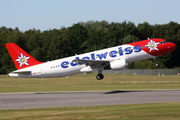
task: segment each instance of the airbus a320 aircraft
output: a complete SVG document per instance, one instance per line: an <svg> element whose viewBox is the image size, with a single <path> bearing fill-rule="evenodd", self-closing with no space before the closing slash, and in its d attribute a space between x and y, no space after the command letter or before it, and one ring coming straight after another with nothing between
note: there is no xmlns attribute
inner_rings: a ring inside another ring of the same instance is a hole
<svg viewBox="0 0 180 120"><path fill-rule="evenodd" d="M109 48L91 52L60 59L47 62L40 62L35 59L19 47L14 43L10 43L6 44L5 45L17 69L17 70L10 73L9 74L10 77L19 77L42 78L61 77L73 75L81 73L93 72L92 71L97 69L98 75L95 77L99 80L103 79L104 77L102 73L102 70L109 70L107 69L115 70L119 70L124 69L127 67L128 63L134 62L139 60L143 60L156 57L170 52L174 50L176 47L176 45L163 39L147 39L149 40L145 40L128 44L123 45Z"/></svg>

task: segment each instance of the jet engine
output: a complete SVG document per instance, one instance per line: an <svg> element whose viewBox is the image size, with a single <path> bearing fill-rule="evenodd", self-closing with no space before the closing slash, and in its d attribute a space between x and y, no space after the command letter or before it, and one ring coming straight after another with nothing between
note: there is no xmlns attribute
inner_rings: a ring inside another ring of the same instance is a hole
<svg viewBox="0 0 180 120"><path fill-rule="evenodd" d="M117 60L110 62L110 66L112 70L119 70L124 69L128 67L128 63L126 63L125 59L119 59L121 60Z"/></svg>
<svg viewBox="0 0 180 120"><path fill-rule="evenodd" d="M91 67L89 66L86 67L81 69L80 72L84 73L88 72L92 72L93 71Z"/></svg>

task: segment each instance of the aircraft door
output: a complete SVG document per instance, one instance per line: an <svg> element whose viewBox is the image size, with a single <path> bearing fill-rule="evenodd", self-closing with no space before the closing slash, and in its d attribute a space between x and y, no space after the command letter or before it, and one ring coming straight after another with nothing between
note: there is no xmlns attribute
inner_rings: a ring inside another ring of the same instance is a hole
<svg viewBox="0 0 180 120"><path fill-rule="evenodd" d="M47 75L46 68L45 70L45 65L42 65L41 68L41 75L44 75L42 76Z"/></svg>

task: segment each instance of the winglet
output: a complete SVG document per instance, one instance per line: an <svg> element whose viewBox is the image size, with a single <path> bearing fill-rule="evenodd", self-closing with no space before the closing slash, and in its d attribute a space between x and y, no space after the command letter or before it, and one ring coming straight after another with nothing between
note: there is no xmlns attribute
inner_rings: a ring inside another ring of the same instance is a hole
<svg viewBox="0 0 180 120"><path fill-rule="evenodd" d="M14 43L8 43L6 44L5 45L15 65L18 70L24 68L32 66L43 63L36 60L36 59L31 56L26 52Z"/></svg>

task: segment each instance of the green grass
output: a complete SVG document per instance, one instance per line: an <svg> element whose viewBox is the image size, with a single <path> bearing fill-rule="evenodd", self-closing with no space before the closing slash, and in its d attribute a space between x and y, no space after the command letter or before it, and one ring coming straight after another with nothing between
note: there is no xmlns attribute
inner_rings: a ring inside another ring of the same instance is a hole
<svg viewBox="0 0 180 120"><path fill-rule="evenodd" d="M0 93L17 92L35 92L56 91L89 91L108 90L130 90L161 89L180 89L180 76L139 76L131 75L111 74L104 74L105 78L104 79L99 81L95 78L96 74L94 73L90 73L92 74L87 74L87 76L86 77L81 74L73 76L58 78L11 78L6 76L8 75L0 75Z"/></svg>
<svg viewBox="0 0 180 120"><path fill-rule="evenodd" d="M88 120L97 119L106 119L113 120L111 119L122 120L179 120L180 118L180 103L155 103L151 104L141 104L121 105L116 105L96 106L75 107L69 107L49 108L28 109L10 110L0 110L0 119L3 120L56 120L65 119L63 120L80 119Z"/></svg>
<svg viewBox="0 0 180 120"><path fill-rule="evenodd" d="M37 78L10 78L5 75L0 75L0 93L17 92L39 92L62 91L82 91L115 90L134 90L167 89L180 89L180 76L139 76L131 75L109 74L104 74L105 76L104 80L99 81L95 79L96 73L90 73L86 77L81 74L73 76L61 78L43 78L45 79ZM68 120L75 119L84 119L88 120L97 119L107 119L112 120L110 119L133 120L179 120L180 116L180 103L152 103L150 104L141 104L119 105L93 106L73 107L46 108L29 109L7 110L0 110L0 120L32 120L30 119L37 120L56 120L63 119Z"/></svg>

